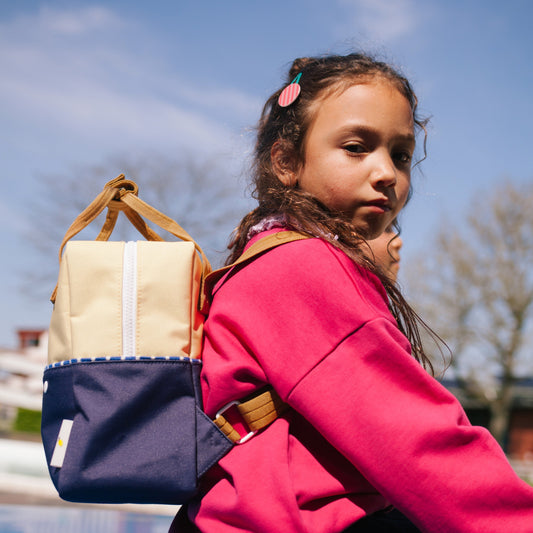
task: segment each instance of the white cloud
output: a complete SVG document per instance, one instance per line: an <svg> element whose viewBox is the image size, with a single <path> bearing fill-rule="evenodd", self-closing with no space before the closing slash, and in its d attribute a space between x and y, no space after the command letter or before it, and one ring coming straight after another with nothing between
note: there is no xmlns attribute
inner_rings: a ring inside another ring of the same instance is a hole
<svg viewBox="0 0 533 533"><path fill-rule="evenodd" d="M73 144L108 153L134 147L163 149L183 145L208 147L213 151L226 149L236 121L259 113L259 102L232 88L206 88L175 74L160 56L157 60L141 51L150 45L150 35L132 21L123 20L111 10L101 7L64 11L43 9L31 17L27 15L0 24L0 102L0 119L13 125L12 141L37 149L51 143L68 147Z"/></svg>
<svg viewBox="0 0 533 533"><path fill-rule="evenodd" d="M38 21L43 27L54 33L69 35L79 35L89 33L96 30L121 27L124 23L119 17L115 16L113 12L106 8L98 6L92 6L77 10L63 11L53 10L48 7L43 7L38 15L39 19Z"/></svg>
<svg viewBox="0 0 533 533"><path fill-rule="evenodd" d="M106 7L98 6L59 9L46 6L42 6L36 12L15 15L12 19L2 23L1 27L3 36L14 38L18 35L29 41L33 41L53 38L55 36L80 36L111 29L120 30L127 25L125 20Z"/></svg>
<svg viewBox="0 0 533 533"><path fill-rule="evenodd" d="M371 39L387 42L412 34L419 23L419 13L415 5L414 0L340 0L341 4L346 6L353 10L353 26L363 35Z"/></svg>
<svg viewBox="0 0 533 533"><path fill-rule="evenodd" d="M8 234L13 233L19 235L25 232L29 233L31 229L30 223L27 217L18 207L13 205L1 198L0 199L0 224L3 228L3 232Z"/></svg>

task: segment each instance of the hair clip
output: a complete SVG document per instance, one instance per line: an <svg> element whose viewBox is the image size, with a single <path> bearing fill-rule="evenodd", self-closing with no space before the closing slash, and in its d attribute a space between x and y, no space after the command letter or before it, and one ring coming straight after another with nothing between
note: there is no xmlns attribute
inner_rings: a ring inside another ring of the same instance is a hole
<svg viewBox="0 0 533 533"><path fill-rule="evenodd" d="M282 107L286 107L292 104L296 100L300 93L301 87L298 83L302 75L301 71L289 85L284 88L280 95L278 99L278 104Z"/></svg>

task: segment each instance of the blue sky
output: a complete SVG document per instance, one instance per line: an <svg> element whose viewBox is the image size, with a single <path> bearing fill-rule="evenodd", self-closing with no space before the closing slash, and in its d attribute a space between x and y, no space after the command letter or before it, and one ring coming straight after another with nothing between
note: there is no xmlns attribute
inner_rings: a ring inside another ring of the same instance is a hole
<svg viewBox="0 0 533 533"><path fill-rule="evenodd" d="M437 226L460 218L474 197L506 178L522 184L533 179L531 120L533 116L532 21L533 3L528 0L510 0L504 3L490 0L306 0L258 2L240 1L62 1L0 1L0 220L2 227L2 260L0 264L0 285L3 296L0 311L0 346L14 346L16 327L47 327L51 308L46 298L22 296L20 272L29 266L38 270L42 264L22 235L28 228L28 198L41 174L66 173L75 165L99 164L115 154L137 155L154 150L170 154L185 149L201 154L224 154L237 169L249 150L250 129L255 124L264 100L278 87L289 63L297 56L362 49L379 54L403 70L415 86L423 113L432 117L428 142L428 158L414 175L415 194L402 219L405 259L423 251ZM101 183L115 175L112 168ZM56 249L50 251L51 262L55 259ZM222 246L228 235L219 235ZM235 203L242 209L241 197Z"/></svg>

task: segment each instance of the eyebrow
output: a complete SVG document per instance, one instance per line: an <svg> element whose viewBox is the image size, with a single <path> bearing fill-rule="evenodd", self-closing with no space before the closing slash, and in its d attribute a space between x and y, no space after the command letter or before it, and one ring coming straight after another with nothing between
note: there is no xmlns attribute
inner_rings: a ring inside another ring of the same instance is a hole
<svg viewBox="0 0 533 533"><path fill-rule="evenodd" d="M371 126L360 124L348 124L340 130L341 134L349 133L358 134L365 134L374 137L379 137L379 131ZM409 143L416 144L416 141L414 133L410 132L408 133L399 133L394 136L394 138L400 141Z"/></svg>

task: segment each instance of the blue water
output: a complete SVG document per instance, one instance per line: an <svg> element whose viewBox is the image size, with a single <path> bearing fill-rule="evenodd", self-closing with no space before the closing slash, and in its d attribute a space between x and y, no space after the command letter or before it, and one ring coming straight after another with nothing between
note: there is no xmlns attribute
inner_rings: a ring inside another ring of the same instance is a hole
<svg viewBox="0 0 533 533"><path fill-rule="evenodd" d="M84 509L63 508L55 506L0 505L0 533L167 533L172 520L171 516L160 516L127 512L95 509Z"/></svg>

